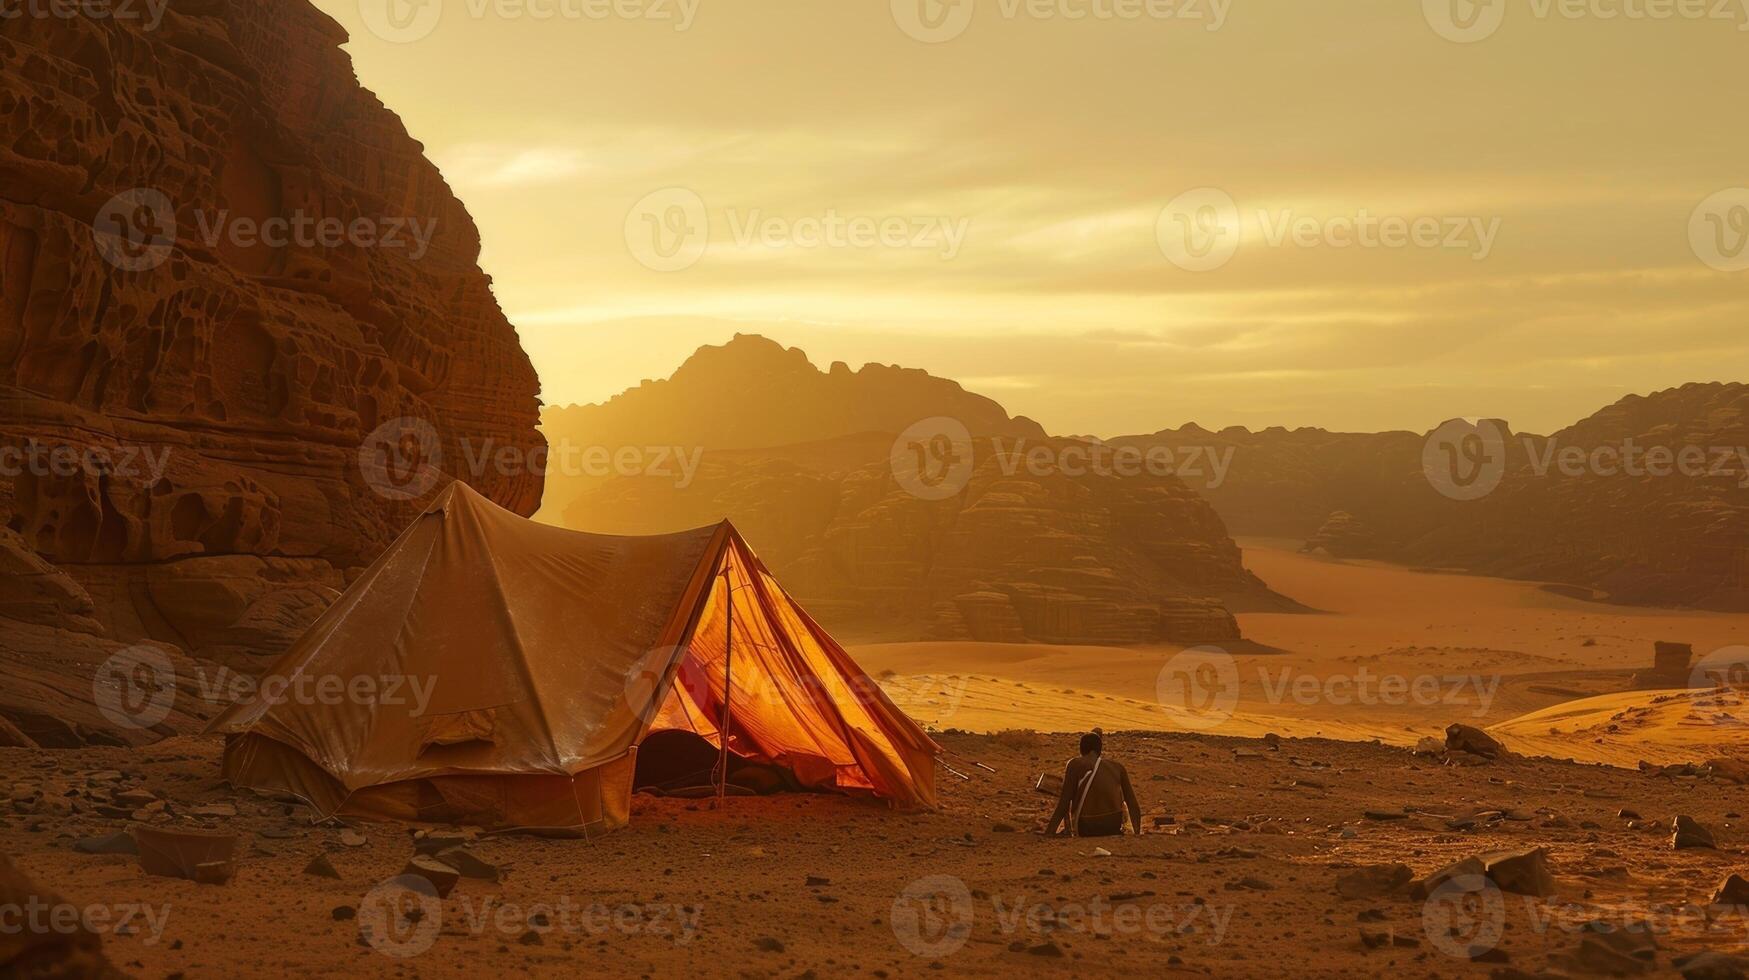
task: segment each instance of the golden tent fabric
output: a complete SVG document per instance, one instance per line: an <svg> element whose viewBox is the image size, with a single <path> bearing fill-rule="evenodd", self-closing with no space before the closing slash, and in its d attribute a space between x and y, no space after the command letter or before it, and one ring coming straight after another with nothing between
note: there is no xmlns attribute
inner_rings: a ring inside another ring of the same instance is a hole
<svg viewBox="0 0 1749 980"><path fill-rule="evenodd" d="M538 524L501 509L459 481L449 487L262 678L258 695L225 711L210 727L229 736L224 773L233 783L305 798L318 812L540 828L609 828L627 822L636 748L654 731L687 730L719 746L725 674L731 674L729 747L737 756L788 768L804 786L875 794L902 808L934 807L934 744L782 588L729 523L656 537L594 535ZM309 697L340 688L371 696ZM733 608L733 664L725 645Z"/></svg>

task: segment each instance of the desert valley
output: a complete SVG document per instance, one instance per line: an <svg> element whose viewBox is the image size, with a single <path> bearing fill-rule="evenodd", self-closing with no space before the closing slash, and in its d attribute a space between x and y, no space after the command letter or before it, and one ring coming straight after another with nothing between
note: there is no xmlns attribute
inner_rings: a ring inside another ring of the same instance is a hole
<svg viewBox="0 0 1749 980"><path fill-rule="evenodd" d="M0 38L0 664L0 977L553 974L786 976L1036 975L1557 977L1749 975L1749 394L1740 356L1711 379L1614 391L1547 432L1484 416L1380 432L1280 423L1206 428L1162 409L1152 431L1069 432L1013 409L1025 386L957 380L911 364L819 361L775 328L723 329L654 376L591 403L542 396L577 363L536 362L482 267L482 231L403 121L357 80L342 24L303 0L170 1L150 29L122 18L8 18ZM1081 737L1096 732L1138 801L1131 833L1100 837L1045 832ZM419 248L202 237L212 214L267 225L296 212L346 228L401 213Z"/></svg>

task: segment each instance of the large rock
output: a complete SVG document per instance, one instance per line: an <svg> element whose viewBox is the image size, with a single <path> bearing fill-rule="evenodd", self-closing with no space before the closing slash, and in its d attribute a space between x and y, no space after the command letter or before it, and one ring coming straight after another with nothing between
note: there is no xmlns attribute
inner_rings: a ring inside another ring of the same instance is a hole
<svg viewBox="0 0 1749 980"><path fill-rule="evenodd" d="M1672 831L1671 842L1673 849L1717 849L1717 844L1714 835L1710 828L1688 815L1678 815L1673 818L1671 827Z"/></svg>
<svg viewBox="0 0 1749 980"><path fill-rule="evenodd" d="M1499 758L1506 751L1499 741L1478 727L1455 723L1446 728L1446 750L1453 752L1463 752L1491 759Z"/></svg>
<svg viewBox="0 0 1749 980"><path fill-rule="evenodd" d="M10 462L0 497L0 661L30 660L39 678L0 671L0 714L22 727L57 697L89 701L91 669L119 648L145 640L173 644L204 660L245 666L284 649L415 514L422 501L377 492L360 462L383 437L434 432L427 459L507 506L526 515L539 506L541 477L517 467L465 472L463 444L537 448L538 381L477 264L476 227L396 117L356 83L338 24L304 2L172 0L155 31L144 18L11 18L0 41L0 350L0 450ZM250 240L244 221L363 223L399 245L304 238L277 246ZM46 677L83 675L83 688L45 693ZM11 628L12 623L49 627L58 634L46 643ZM409 219L431 236L421 249Z"/></svg>
<svg viewBox="0 0 1749 980"><path fill-rule="evenodd" d="M1497 851L1469 857L1449 865L1414 883L1410 895L1417 900L1426 898L1448 882L1474 877L1486 878L1503 892L1538 897L1548 897L1556 894L1556 885L1548 866L1546 849L1541 847L1518 851Z"/></svg>

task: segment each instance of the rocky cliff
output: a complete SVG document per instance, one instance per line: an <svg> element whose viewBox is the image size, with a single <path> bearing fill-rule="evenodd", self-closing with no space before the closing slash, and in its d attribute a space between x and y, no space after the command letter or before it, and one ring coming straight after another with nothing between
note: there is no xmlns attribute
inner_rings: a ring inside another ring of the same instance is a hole
<svg viewBox="0 0 1749 980"><path fill-rule="evenodd" d="M952 638L1069 643L1232 640L1239 632L1225 600L1279 608L1282 602L1241 566L1240 554L1213 509L1164 466L1105 458L1093 443L1044 437L1029 420L1013 420L995 403L920 372L875 367L817 372L799 351L740 337L727 348L706 348L668 381L648 383L639 391L660 392L664 407L649 433L637 430L635 415L596 412L607 424L600 434L580 423L590 412L570 411L546 431L553 442L644 452L672 438L711 439L764 448L718 448L718 442L670 447L676 453L695 452L696 468L594 475L581 481L550 474L549 486L574 485L559 522L578 529L646 534L732 519L783 582L828 626L862 638ZM726 362L748 378L803 377L786 409L769 431L746 417L731 426L708 414L714 400L691 388L694 379L710 377L727 386ZM941 471L919 479L915 452ZM857 400L872 389L885 394L860 411ZM779 446L777 440L798 434L814 440Z"/></svg>
<svg viewBox="0 0 1749 980"><path fill-rule="evenodd" d="M537 448L538 380L477 265L479 234L468 215L394 115L356 83L339 25L301 0L171 0L160 24L141 17L19 16L0 20L0 473L0 651L0 712L41 742L152 737L108 724L90 704L95 666L130 643L194 664L240 663L280 651L404 525L419 504L395 484L382 493L366 469L371 451L400 451L432 433L425 457L457 474L463 438ZM540 504L539 475L520 471L468 473L475 487L524 514ZM186 727L174 713L156 729Z"/></svg>
<svg viewBox="0 0 1749 980"><path fill-rule="evenodd" d="M1166 446L1180 452L1202 445L1232 456L1229 471L1219 485L1196 484L1236 534L1300 538L1340 556L1369 557L1570 585L1614 602L1728 610L1749 610L1749 384L1697 384L1624 399L1550 436L1515 433L1504 421L1485 420L1500 442L1485 469L1493 489L1455 498L1436 489L1427 468L1451 463L1431 433L1338 434L1316 429L1210 432L1193 425L1117 442L1138 447Z"/></svg>

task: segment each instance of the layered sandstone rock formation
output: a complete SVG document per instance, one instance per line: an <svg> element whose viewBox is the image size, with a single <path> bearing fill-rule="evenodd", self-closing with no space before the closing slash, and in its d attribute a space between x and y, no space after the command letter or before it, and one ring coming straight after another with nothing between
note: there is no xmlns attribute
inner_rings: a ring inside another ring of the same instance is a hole
<svg viewBox="0 0 1749 980"><path fill-rule="evenodd" d="M94 666L127 644L234 665L282 650L411 517L419 502L375 493L358 461L373 432L393 442L407 429L436 432L446 471L457 473L464 437L529 449L537 446L538 380L476 263L480 240L471 219L394 115L356 83L338 25L301 0L173 0L154 31L144 18L22 17L0 20L0 449L0 609L0 714L54 742L154 736L107 727L90 705ZM505 505L530 514L541 499L538 474L470 472L469 481ZM268 245L248 231L272 218L351 229L338 240L314 230ZM161 731L204 709L180 699Z"/></svg>
<svg viewBox="0 0 1749 980"><path fill-rule="evenodd" d="M995 403L920 372L878 367L817 372L801 353L755 338L739 338L727 348L706 348L666 382L647 383L639 392L661 392L660 425L647 433L636 429L635 417L594 407L549 413L548 440L594 446L644 448L693 437L701 451L697 472L628 473L579 481L549 474L552 496L572 495L558 522L581 529L650 534L731 518L782 580L830 627L863 637L1102 643L1232 640L1239 634L1224 598L1271 606L1281 603L1241 564L1240 555L1215 512L1178 478L1157 468L1078 465L1088 444L1044 437L1029 420L1011 420ZM895 438L923 418L956 418L970 435L967 466L938 492L907 479L907 447ZM708 405L734 403L733 378L805 378L769 433L755 417L729 424L708 414ZM600 433L581 423L593 413L606 420ZM801 434L815 441L778 446L775 440ZM1059 467L1056 461L1067 448L1075 461Z"/></svg>
<svg viewBox="0 0 1749 980"><path fill-rule="evenodd" d="M1630 396L1549 437L1514 433L1504 422L1492 422L1505 443L1498 487L1474 500L1453 499L1436 491L1424 472L1425 435L1398 432L1366 435L1328 433L1318 429L1211 432L1192 426L1118 442L1138 446L1215 446L1234 455L1223 484L1200 487L1236 534L1303 538L1334 553L1574 585L1616 602L1732 610L1749 610L1749 449L1749 384L1692 384L1643 396Z"/></svg>

